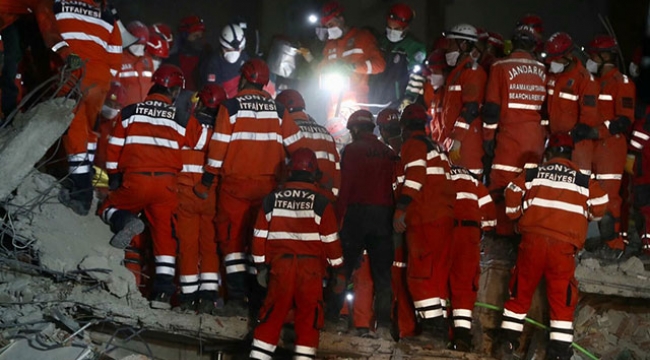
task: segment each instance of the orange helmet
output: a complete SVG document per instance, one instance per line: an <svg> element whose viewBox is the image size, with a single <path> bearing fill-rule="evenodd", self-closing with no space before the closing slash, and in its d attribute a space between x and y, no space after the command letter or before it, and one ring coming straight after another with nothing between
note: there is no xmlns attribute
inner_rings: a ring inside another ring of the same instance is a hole
<svg viewBox="0 0 650 360"><path fill-rule="evenodd" d="M291 154L290 161L290 171L303 171L308 172L315 175L318 171L318 164L316 156L313 150L306 148L299 148Z"/></svg>
<svg viewBox="0 0 650 360"><path fill-rule="evenodd" d="M424 126L428 120L428 115L426 109L422 105L418 104L411 104L406 107L402 113L400 120L400 127L407 127L413 125L420 125Z"/></svg>
<svg viewBox="0 0 650 360"><path fill-rule="evenodd" d="M148 29L146 25L139 21L131 21L127 26L128 32L138 38L136 44L146 45L149 39L150 34Z"/></svg>
<svg viewBox="0 0 650 360"><path fill-rule="evenodd" d="M608 51L612 52L618 50L618 45L616 40L613 36L607 35L596 35L592 40L587 46L586 51L590 54L603 52Z"/></svg>
<svg viewBox="0 0 650 360"><path fill-rule="evenodd" d="M399 127L399 111L395 109L391 108L386 108L381 110L377 116L377 125L381 128L395 127Z"/></svg>
<svg viewBox="0 0 650 360"><path fill-rule="evenodd" d="M152 56L160 58L165 59L169 57L169 44L160 34L156 33L151 33L147 42L146 51Z"/></svg>
<svg viewBox="0 0 650 360"><path fill-rule="evenodd" d="M175 65L169 64L162 64L154 73L152 79L152 83L168 88L172 88L178 86L184 89L185 85L185 80L184 75L181 69Z"/></svg>
<svg viewBox="0 0 650 360"><path fill-rule="evenodd" d="M414 17L414 12L407 4L399 3L392 6L389 11L386 18L387 22L395 22L398 26L403 27L408 26Z"/></svg>
<svg viewBox="0 0 650 360"><path fill-rule="evenodd" d="M216 84L210 83L203 86L203 88L199 91L198 96L199 99L204 106L210 109L217 109L220 103L227 99L226 93L222 87Z"/></svg>
<svg viewBox="0 0 650 360"><path fill-rule="evenodd" d="M328 23L332 19L336 17L341 15L344 9L340 2L333 0L335 1L330 1L325 4L322 8L321 13L321 24L324 25Z"/></svg>

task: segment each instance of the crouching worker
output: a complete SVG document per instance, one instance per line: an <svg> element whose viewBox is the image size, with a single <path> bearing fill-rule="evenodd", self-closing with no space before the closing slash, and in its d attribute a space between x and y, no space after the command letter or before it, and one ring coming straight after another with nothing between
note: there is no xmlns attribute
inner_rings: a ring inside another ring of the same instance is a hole
<svg viewBox="0 0 650 360"><path fill-rule="evenodd" d="M295 359L314 359L319 341L319 329L324 325L322 280L325 275L325 262L334 267L340 267L343 263L342 251L337 232L338 227L333 207L325 196L319 194L317 185L319 174L316 157L313 151L306 148L300 148L291 155L289 180L282 189L272 193L265 198L255 224L252 246L253 259L258 269L258 282L264 287L268 286L268 292L260 313L250 355L251 359L269 360L273 357L287 313L295 307Z"/></svg>
<svg viewBox="0 0 650 360"><path fill-rule="evenodd" d="M197 134L201 134L201 127L196 119L191 117L185 126L178 116L173 102L185 85L185 79L180 68L168 64L160 67L154 74L152 79L154 84L144 102L129 105L121 111L109 140L107 152L106 170L109 176L109 194L97 213L111 228L114 234L109 244L120 249L125 249L131 242L134 236L144 232L144 224L136 215L143 210L151 226L156 272L152 290L152 308L170 309L170 298L175 293L174 281L177 244L173 237L173 214L177 207L177 174L182 170L181 149L185 146L194 147L198 141Z"/></svg>

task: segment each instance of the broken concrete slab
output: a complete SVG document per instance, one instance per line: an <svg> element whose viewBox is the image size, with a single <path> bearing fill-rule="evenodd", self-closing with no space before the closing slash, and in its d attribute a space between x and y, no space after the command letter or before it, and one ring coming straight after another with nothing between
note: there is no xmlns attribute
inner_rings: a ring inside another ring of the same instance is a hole
<svg viewBox="0 0 650 360"><path fill-rule="evenodd" d="M579 290L584 293L597 294L614 295L633 298L650 298L650 273L644 269L644 264L642 260L636 257L632 257L619 263L604 265L595 259L580 259L575 272L575 276L579 284Z"/></svg>
<svg viewBox="0 0 650 360"><path fill-rule="evenodd" d="M29 173L46 152L66 130L72 121L75 101L58 98L38 104L26 112L18 114L11 126L1 130L0 137L0 187L0 199L5 199L21 182Z"/></svg>
<svg viewBox="0 0 650 360"><path fill-rule="evenodd" d="M94 354L91 350L85 347L72 347L72 346L48 348L43 346L34 340L21 339L12 343L0 356L0 360L32 360L37 359L60 360L89 360L93 358Z"/></svg>

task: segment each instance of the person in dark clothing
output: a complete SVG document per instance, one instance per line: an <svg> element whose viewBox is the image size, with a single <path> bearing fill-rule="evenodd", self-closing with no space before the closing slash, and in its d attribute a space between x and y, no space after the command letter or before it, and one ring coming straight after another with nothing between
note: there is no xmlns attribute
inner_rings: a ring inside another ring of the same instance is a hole
<svg viewBox="0 0 650 360"><path fill-rule="evenodd" d="M184 74L186 81L185 90L194 92L198 91L201 83L199 74L203 62L209 58L212 52L211 46L207 44L204 37L205 26L201 17L195 15L191 15L182 19L179 28L179 35L178 51L173 53L165 62L180 67Z"/></svg>

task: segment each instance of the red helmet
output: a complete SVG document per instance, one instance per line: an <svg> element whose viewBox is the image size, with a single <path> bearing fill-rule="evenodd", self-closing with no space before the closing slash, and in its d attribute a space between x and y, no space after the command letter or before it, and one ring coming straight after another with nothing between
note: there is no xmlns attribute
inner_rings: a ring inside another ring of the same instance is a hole
<svg viewBox="0 0 650 360"><path fill-rule="evenodd" d="M433 50L440 49L446 49L448 46L448 39L444 36L439 36L434 42Z"/></svg>
<svg viewBox="0 0 650 360"><path fill-rule="evenodd" d="M172 48L174 42L173 33L171 27L164 23L157 23L152 25L149 29L150 35L153 33L156 33L160 35L164 38L164 40L168 42L169 46L169 48Z"/></svg>
<svg viewBox="0 0 650 360"><path fill-rule="evenodd" d="M571 37L566 33L562 32L555 33L546 41L544 49L545 53L547 54L546 61L550 62L566 55L572 51L573 45L573 41Z"/></svg>
<svg viewBox="0 0 650 360"><path fill-rule="evenodd" d="M574 141L572 137L569 133L555 133L550 135L547 146L547 149L554 148L561 148L574 149Z"/></svg>
<svg viewBox="0 0 650 360"><path fill-rule="evenodd" d="M422 74L426 76L431 74L435 70L444 70L447 66L445 54L447 52L443 48L439 48L432 51L425 62L426 66L425 65L425 70Z"/></svg>
<svg viewBox="0 0 650 360"><path fill-rule="evenodd" d="M588 45L586 50L590 54L603 52L607 51L612 52L618 50L618 45L615 37L608 35L596 35L593 39Z"/></svg>
<svg viewBox="0 0 650 360"><path fill-rule="evenodd" d="M291 154L290 161L290 171L303 171L315 174L318 172L318 164L316 156L313 150L304 147L298 149Z"/></svg>
<svg viewBox="0 0 650 360"><path fill-rule="evenodd" d="M380 128L395 127L399 127L399 111L395 109L391 108L386 108L381 110L377 116L377 124Z"/></svg>
<svg viewBox="0 0 650 360"><path fill-rule="evenodd" d="M302 96L298 91L292 89L288 89L283 91L276 97L276 101L280 103L287 108L288 112L292 112L304 110L306 106L304 100Z"/></svg>
<svg viewBox="0 0 650 360"><path fill-rule="evenodd" d="M488 32L488 37L487 42L493 46L499 49L503 50L504 48L504 40L502 35L498 33L494 32Z"/></svg>
<svg viewBox="0 0 650 360"><path fill-rule="evenodd" d="M190 15L182 19L179 27L179 31L183 33L188 34L200 31L203 32L205 31L205 25L202 18L196 15Z"/></svg>
<svg viewBox="0 0 650 360"><path fill-rule="evenodd" d="M373 114L366 110L358 110L351 114L347 122L347 129L351 129L352 127L365 124L374 126L374 119Z"/></svg>
<svg viewBox="0 0 650 360"><path fill-rule="evenodd" d="M520 18L516 24L516 27L523 26L529 26L535 30L539 35L542 35L544 30L543 26L543 22L540 16L533 14L526 14Z"/></svg>
<svg viewBox="0 0 650 360"><path fill-rule="evenodd" d="M329 1L322 7L321 14L321 24L324 25L328 23L332 19L336 17L341 15L344 9L342 5L337 1Z"/></svg>
<svg viewBox="0 0 650 360"><path fill-rule="evenodd" d="M428 117L426 109L422 105L418 104L411 104L406 107L402 113L400 120L400 127L406 127L412 125L420 125L424 126L428 121Z"/></svg>
<svg viewBox="0 0 650 360"><path fill-rule="evenodd" d="M148 40L146 48L147 53L154 57L165 59L169 57L169 44L160 34L156 33L151 33Z"/></svg>
<svg viewBox="0 0 650 360"><path fill-rule="evenodd" d="M124 106L126 99L126 89L122 86L120 82L116 81L111 81L110 88L107 94L106 99L114 102L120 107Z"/></svg>
<svg viewBox="0 0 650 360"><path fill-rule="evenodd" d="M479 41L486 40L488 39L489 35L487 31L483 28L478 27L477 29L476 27L478 39Z"/></svg>
<svg viewBox="0 0 650 360"><path fill-rule="evenodd" d="M199 91L198 96L199 99L204 106L211 109L216 109L220 103L227 99L227 96L223 88L219 85L210 83L203 86L203 88Z"/></svg>
<svg viewBox="0 0 650 360"><path fill-rule="evenodd" d="M241 73L247 81L254 84L265 85L268 83L270 74L269 73L269 69L267 65L262 59L254 58L244 63L241 68Z"/></svg>
<svg viewBox="0 0 650 360"><path fill-rule="evenodd" d="M389 11L386 19L388 23L393 22L401 27L405 27L409 25L412 20L414 16L414 12L407 4L399 3L392 6Z"/></svg>
<svg viewBox="0 0 650 360"><path fill-rule="evenodd" d="M185 85L185 78L183 73L181 69L175 65L169 64L162 64L154 73L152 79L152 83L168 88L172 88L178 86L184 89Z"/></svg>
<svg viewBox="0 0 650 360"><path fill-rule="evenodd" d="M138 21L133 21L128 24L127 28L128 32L138 38L137 44L146 45L149 38L149 31L147 27L142 22Z"/></svg>

